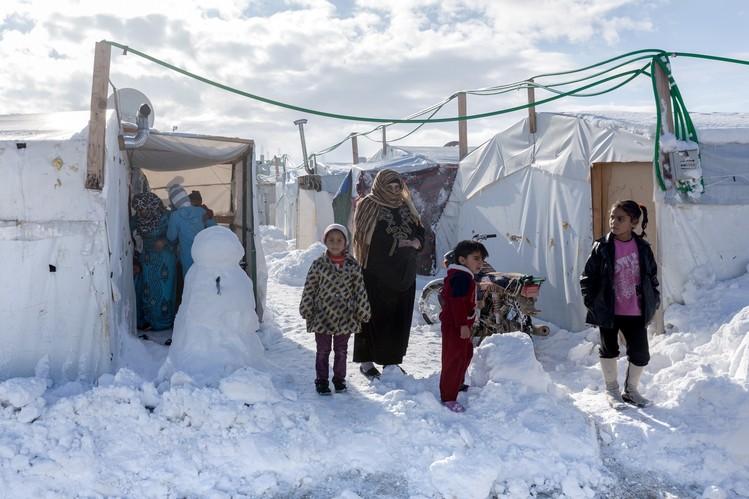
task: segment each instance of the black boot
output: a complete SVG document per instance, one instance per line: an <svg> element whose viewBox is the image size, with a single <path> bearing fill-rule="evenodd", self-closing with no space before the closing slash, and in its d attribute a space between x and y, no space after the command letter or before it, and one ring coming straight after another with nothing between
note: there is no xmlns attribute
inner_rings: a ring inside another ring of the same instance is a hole
<svg viewBox="0 0 749 499"><path fill-rule="evenodd" d="M381 374L377 368L373 366L366 369L363 364L360 364L360 372L371 381L375 379L379 379Z"/></svg>
<svg viewBox="0 0 749 499"><path fill-rule="evenodd" d="M347 387L345 379L341 379L333 378L332 382L336 393L339 393L347 391Z"/></svg>
<svg viewBox="0 0 749 499"><path fill-rule="evenodd" d="M316 390L319 395L331 395L332 393L330 389L328 380L316 380L315 382Z"/></svg>

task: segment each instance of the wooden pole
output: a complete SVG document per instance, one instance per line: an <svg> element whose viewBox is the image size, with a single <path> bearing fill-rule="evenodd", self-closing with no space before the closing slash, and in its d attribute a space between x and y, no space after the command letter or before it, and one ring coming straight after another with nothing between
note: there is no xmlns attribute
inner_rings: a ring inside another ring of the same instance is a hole
<svg viewBox="0 0 749 499"><path fill-rule="evenodd" d="M350 134L352 147L353 164L358 164L359 160L358 151L358 145L357 136L353 133Z"/></svg>
<svg viewBox="0 0 749 499"><path fill-rule="evenodd" d="M531 106L528 108L529 118L529 132L535 135L537 128L535 106L531 105L535 103L535 88L532 84L534 79L528 80L529 84L527 89L528 95L528 104Z"/></svg>
<svg viewBox="0 0 749 499"><path fill-rule="evenodd" d="M459 144L459 160L461 160L468 154L467 137L467 120L461 120L458 122ZM459 117L465 117L467 114L467 97L465 92L460 92L458 95L458 113Z"/></svg>
<svg viewBox="0 0 749 499"><path fill-rule="evenodd" d="M654 64L654 73L656 81L656 90L661 113L661 129L655 132L659 134L667 133L674 134L674 125L669 82L668 77L659 64ZM664 242L662 235L662 225L656 201L656 222L657 244L655 250L656 261L658 268L658 278L662 288L663 281L662 276L663 257L664 253L662 249ZM664 307L668 304L662 303L656 312L655 317L655 334L661 334L665 333ZM663 175L668 168L670 172L669 157L661 152L659 152L659 157L661 168L661 175ZM654 167L653 171L654 183L654 189L658 189L658 180L655 178L656 174Z"/></svg>
<svg viewBox="0 0 749 499"><path fill-rule="evenodd" d="M105 144L107 99L111 53L111 46L106 42L97 42L95 46L94 66L93 73L87 153L87 167L85 185L87 189L101 190L104 180Z"/></svg>
<svg viewBox="0 0 749 499"><path fill-rule="evenodd" d="M382 153L383 159L386 155L387 151L387 141L386 130L386 126L382 125Z"/></svg>
<svg viewBox="0 0 749 499"><path fill-rule="evenodd" d="M674 133L674 125L670 91L670 86L668 81L668 77L663 70L658 64L655 64L655 75L658 100L661 109L662 123L662 129L661 133Z"/></svg>

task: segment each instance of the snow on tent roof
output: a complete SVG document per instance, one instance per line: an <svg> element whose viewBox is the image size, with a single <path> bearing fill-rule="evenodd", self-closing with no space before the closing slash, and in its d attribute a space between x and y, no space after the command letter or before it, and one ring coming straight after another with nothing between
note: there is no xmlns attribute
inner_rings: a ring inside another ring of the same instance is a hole
<svg viewBox="0 0 749 499"><path fill-rule="evenodd" d="M749 113L712 113L690 112L690 116L697 130L700 143L719 144L734 143L749 144ZM627 112L620 112L585 113L559 113L559 114L578 117L593 125L603 128L614 128L650 138L654 136L656 117L654 113Z"/></svg>
<svg viewBox="0 0 749 499"><path fill-rule="evenodd" d="M34 114L16 114L0 115L0 140L14 141L25 140L66 140L87 138L81 131L87 128L90 111L72 111L70 112L40 113Z"/></svg>
<svg viewBox="0 0 749 499"><path fill-rule="evenodd" d="M387 152L383 158L382 149L370 157L366 163L362 163L355 165L359 169L378 169L386 167L391 168L407 168L410 170L415 170L440 164L451 164L456 165L460 162L458 147L408 146L392 146L388 145ZM469 147L469 153L476 148L474 147Z"/></svg>

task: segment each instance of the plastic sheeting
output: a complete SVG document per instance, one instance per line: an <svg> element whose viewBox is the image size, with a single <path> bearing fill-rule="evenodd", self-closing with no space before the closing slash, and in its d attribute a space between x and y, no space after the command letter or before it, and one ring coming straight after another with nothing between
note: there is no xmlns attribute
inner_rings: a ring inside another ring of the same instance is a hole
<svg viewBox="0 0 749 499"><path fill-rule="evenodd" d="M230 164L238 161L250 151L252 147L251 141L175 133L164 133L152 131L143 146L131 151L131 159L133 166L147 170L162 171L179 171L222 164Z"/></svg>
<svg viewBox="0 0 749 499"><path fill-rule="evenodd" d="M117 143L118 124L111 114L108 119L105 160L105 184L101 192L85 189L87 134L62 132L53 139L44 130L28 134L29 140L20 149L15 141L0 141L0 255L0 325L0 378L34 375L36 369L56 380L93 379L110 368L112 356L116 351L115 335L132 324L134 315L131 266L128 261L132 257L127 225L127 200L128 172ZM43 119L34 118L32 122L43 123Z"/></svg>
<svg viewBox="0 0 749 499"><path fill-rule="evenodd" d="M526 118L489 140L461 162L452 193L437 227L437 253L443 252L476 233L496 233L499 237L485 241L492 263L498 270L530 273L547 279L541 290L539 302L542 317L568 329L577 330L584 326L584 309L579 289L579 277L593 242L590 167L596 163L652 162L653 144L648 126L597 116L538 113L538 133L530 135ZM749 203L743 184L739 180L721 186L735 205L664 205L662 195L656 199L658 239L662 249L661 275L664 304L682 301L684 284L701 268L723 279L744 272L749 261L749 232L735 230L748 213ZM736 142L721 141L718 130L703 133L712 140L704 147L708 173L720 171L723 178L733 172L738 177L746 175L746 146ZM732 140L745 135L726 132Z"/></svg>

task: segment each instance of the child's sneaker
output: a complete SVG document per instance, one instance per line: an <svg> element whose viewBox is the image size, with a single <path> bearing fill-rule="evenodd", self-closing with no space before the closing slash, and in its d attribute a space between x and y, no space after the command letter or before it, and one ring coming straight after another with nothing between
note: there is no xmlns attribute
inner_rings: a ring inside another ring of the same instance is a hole
<svg viewBox="0 0 749 499"><path fill-rule="evenodd" d="M331 395L332 393L330 389L329 384L327 380L316 380L315 382L316 390L319 395Z"/></svg>
<svg viewBox="0 0 749 499"><path fill-rule="evenodd" d="M453 412L457 413L461 413L465 412L465 408L457 401L445 401L447 402L443 402L443 405Z"/></svg>
<svg viewBox="0 0 749 499"><path fill-rule="evenodd" d="M333 382L334 389L336 393L346 392L347 390L347 386L345 380L346 379L339 379L333 378L332 382Z"/></svg>

